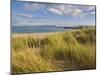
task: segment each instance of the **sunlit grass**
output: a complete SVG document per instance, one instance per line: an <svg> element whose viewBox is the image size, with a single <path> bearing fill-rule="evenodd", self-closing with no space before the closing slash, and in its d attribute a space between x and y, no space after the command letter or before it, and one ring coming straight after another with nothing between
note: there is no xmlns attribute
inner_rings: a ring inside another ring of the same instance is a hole
<svg viewBox="0 0 100 75"><path fill-rule="evenodd" d="M52 35L47 37L43 39L38 39L31 37L19 37L15 38L14 36L12 39L12 67L13 73L21 73L36 72L40 72L57 71L73 70L84 69L95 69L96 65L95 45L96 43L95 28L82 28L82 29L66 32L57 33L56 35Z"/></svg>
<svg viewBox="0 0 100 75"><path fill-rule="evenodd" d="M12 53L12 69L14 73L21 73L36 72L40 72L55 71L56 69L56 67L51 63L42 58L40 54L38 53L40 52L35 52L39 49L33 49L35 48L31 49L30 49L26 48L28 49L17 51L18 52L14 51Z"/></svg>

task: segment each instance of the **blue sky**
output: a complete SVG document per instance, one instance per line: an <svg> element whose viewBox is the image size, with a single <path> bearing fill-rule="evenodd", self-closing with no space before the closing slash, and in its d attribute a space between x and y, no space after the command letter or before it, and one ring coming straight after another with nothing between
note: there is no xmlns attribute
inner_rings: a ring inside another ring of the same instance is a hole
<svg viewBox="0 0 100 75"><path fill-rule="evenodd" d="M46 3L30 2L19 2L19 1L17 2L13 0L12 5L12 25L17 26L36 26L40 25L38 26L43 25L57 25L62 26L67 25L65 26L69 25L68 26L70 25L72 26L81 25L95 25L95 6L90 6L78 5L66 4L62 4Z"/></svg>

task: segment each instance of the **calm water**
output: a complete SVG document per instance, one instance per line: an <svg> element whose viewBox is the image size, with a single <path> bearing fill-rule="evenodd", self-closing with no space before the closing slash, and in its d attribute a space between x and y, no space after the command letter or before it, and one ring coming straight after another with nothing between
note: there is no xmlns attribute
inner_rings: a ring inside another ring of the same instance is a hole
<svg viewBox="0 0 100 75"><path fill-rule="evenodd" d="M30 26L32 27L28 26L12 26L12 32L15 33L27 33L40 32L54 32L65 31L70 30L72 29L67 29L54 27L38 27Z"/></svg>

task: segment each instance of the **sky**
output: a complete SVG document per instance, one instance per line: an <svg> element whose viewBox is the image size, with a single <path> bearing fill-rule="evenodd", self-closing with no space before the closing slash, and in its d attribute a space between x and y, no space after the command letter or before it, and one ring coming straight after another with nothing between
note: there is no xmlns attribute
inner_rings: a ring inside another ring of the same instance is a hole
<svg viewBox="0 0 100 75"><path fill-rule="evenodd" d="M65 26L65 25L67 26L71 25L69 26L84 25L95 25L95 13L96 15L95 9L96 11L95 6L80 5L70 4L63 4L51 3L47 3L31 2L22 2L13 0L12 5L12 25L15 26L37 26L46 25L50 25Z"/></svg>

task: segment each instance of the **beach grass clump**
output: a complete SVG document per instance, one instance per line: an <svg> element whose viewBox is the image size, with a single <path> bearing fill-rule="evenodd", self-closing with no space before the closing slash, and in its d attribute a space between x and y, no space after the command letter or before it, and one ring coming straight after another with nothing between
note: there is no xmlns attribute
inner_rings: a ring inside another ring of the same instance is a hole
<svg viewBox="0 0 100 75"><path fill-rule="evenodd" d="M12 38L12 46L13 44L12 48L15 50L22 49L28 48L26 47L31 48L35 48L40 47L41 41L40 39L37 39L33 37L19 37L15 38Z"/></svg>
<svg viewBox="0 0 100 75"><path fill-rule="evenodd" d="M25 73L36 72L40 72L55 71L56 69L56 67L51 63L50 63L42 58L39 53L38 51L37 53L37 49L32 49L28 48L24 50L21 50L18 52L13 51L12 54L12 71L14 74L17 73Z"/></svg>
<svg viewBox="0 0 100 75"><path fill-rule="evenodd" d="M27 48L27 44L25 38L12 38L12 49L15 51L19 51L20 49L24 50L23 49Z"/></svg>
<svg viewBox="0 0 100 75"><path fill-rule="evenodd" d="M60 40L59 39L57 40L61 42L58 43L58 42L52 39L53 43L54 41L56 42L52 44L54 45L51 45L51 43L46 45L45 46L41 51L43 56L45 56L43 57L49 60L53 60L51 61L56 60L63 60L63 61L72 63L73 66L75 64L77 67L79 65L80 66L79 69L82 69L84 65L84 68L94 68L95 62L94 64L95 60L95 46L91 45L93 46L89 45L85 45L79 44L75 39L71 38L69 39L70 38L65 38L69 40L68 41L64 39L62 41ZM74 42L76 41L76 43ZM93 60L93 64L92 62Z"/></svg>
<svg viewBox="0 0 100 75"><path fill-rule="evenodd" d="M81 29L70 31L58 33L54 35L51 35L42 39L31 37L23 37L13 38L12 44L13 42L12 49L12 69L14 73L20 73L35 72L39 72L56 71L74 70L87 69L95 69L96 67L96 50L95 46L96 42L95 29L93 28L83 28Z"/></svg>
<svg viewBox="0 0 100 75"><path fill-rule="evenodd" d="M93 44L97 41L95 40L96 38L96 32L95 28L83 28L83 29L75 31L74 33L73 31L74 36L78 42L80 42L82 44Z"/></svg>
<svg viewBox="0 0 100 75"><path fill-rule="evenodd" d="M40 47L41 41L40 39L37 39L33 37L27 37L26 40L27 40L27 44L29 48L35 48Z"/></svg>

